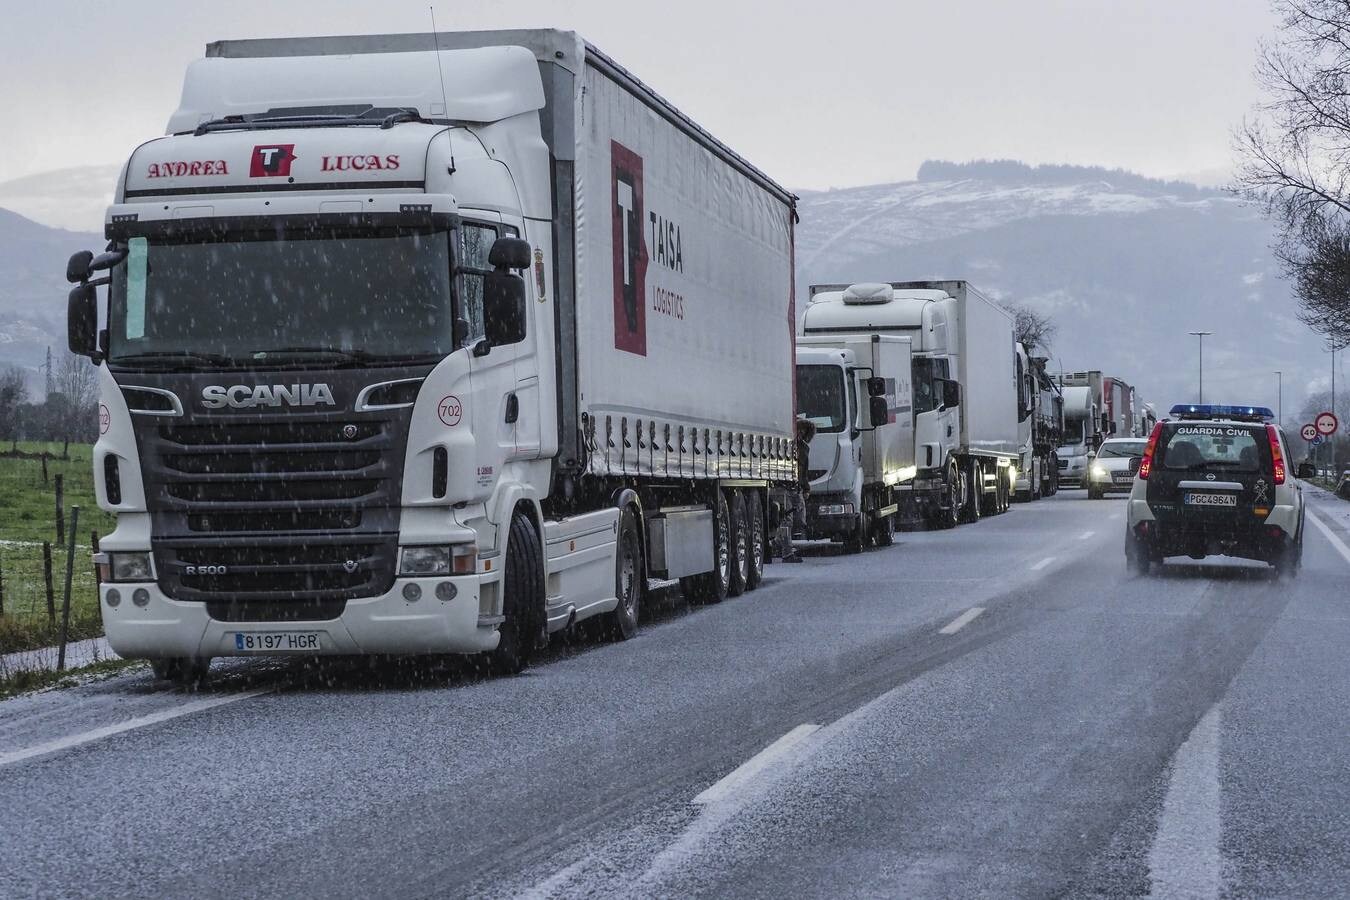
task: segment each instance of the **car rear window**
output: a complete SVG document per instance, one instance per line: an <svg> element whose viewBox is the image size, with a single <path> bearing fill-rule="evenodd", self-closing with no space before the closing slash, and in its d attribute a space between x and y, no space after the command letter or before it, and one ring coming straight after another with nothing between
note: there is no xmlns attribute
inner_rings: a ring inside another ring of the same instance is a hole
<svg viewBox="0 0 1350 900"><path fill-rule="evenodd" d="M1160 444L1158 465L1164 469L1184 471L1194 469L1221 469L1236 472L1256 472L1261 470L1264 463L1261 440L1265 431L1246 426L1184 423L1168 426L1164 431Z"/></svg>

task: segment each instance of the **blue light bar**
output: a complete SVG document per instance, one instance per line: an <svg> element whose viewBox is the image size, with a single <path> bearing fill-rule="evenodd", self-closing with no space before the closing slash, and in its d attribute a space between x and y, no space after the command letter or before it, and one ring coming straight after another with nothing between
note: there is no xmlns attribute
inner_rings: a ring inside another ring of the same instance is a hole
<svg viewBox="0 0 1350 900"><path fill-rule="evenodd" d="M1170 414L1173 418L1192 419L1223 419L1273 421L1275 417L1273 411L1266 407L1204 404L1179 404L1171 407Z"/></svg>

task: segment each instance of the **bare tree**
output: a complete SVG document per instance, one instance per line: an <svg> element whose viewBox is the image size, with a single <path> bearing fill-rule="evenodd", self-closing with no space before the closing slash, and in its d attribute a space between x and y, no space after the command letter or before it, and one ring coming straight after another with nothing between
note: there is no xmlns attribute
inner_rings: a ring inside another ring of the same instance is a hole
<svg viewBox="0 0 1350 900"><path fill-rule="evenodd" d="M1023 306L1010 307L1014 317L1014 326L1015 340L1022 343L1030 351L1037 349L1047 352L1058 327L1046 316Z"/></svg>
<svg viewBox="0 0 1350 900"><path fill-rule="evenodd" d="M65 446L63 453L68 453L68 447L71 440L80 441L88 440L96 414L97 386L96 369L84 358L66 352L56 367L55 382L56 392L64 397L65 406L60 425L60 433Z"/></svg>
<svg viewBox="0 0 1350 900"><path fill-rule="evenodd" d="M27 400L27 380L23 371L18 367L10 366L0 372L0 436L7 437L13 441L17 441L19 429L19 409Z"/></svg>
<svg viewBox="0 0 1350 900"><path fill-rule="evenodd" d="M1281 229L1277 255L1293 285L1304 322L1339 346L1350 342L1350 242L1350 0L1272 0L1281 23L1275 37L1261 46L1256 73L1266 98L1237 131L1239 156L1238 193L1262 204Z"/></svg>

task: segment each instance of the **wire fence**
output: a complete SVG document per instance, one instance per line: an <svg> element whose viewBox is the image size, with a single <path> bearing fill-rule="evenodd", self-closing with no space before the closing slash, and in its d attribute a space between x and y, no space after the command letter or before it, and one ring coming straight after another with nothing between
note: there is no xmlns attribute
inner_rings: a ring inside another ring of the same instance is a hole
<svg viewBox="0 0 1350 900"><path fill-rule="evenodd" d="M89 445L71 445L64 459L59 445L26 445L0 453L0 655L50 645L59 639L67 559L72 540L70 634L73 638L101 635L97 579L92 560L100 539L112 527L112 518L97 508L94 498L93 477ZM73 506L80 506L78 533L71 534Z"/></svg>

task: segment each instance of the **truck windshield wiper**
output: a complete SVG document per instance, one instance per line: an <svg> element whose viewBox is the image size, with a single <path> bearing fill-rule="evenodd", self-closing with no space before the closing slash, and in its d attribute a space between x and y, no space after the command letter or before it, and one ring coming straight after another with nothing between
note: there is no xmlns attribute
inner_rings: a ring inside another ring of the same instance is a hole
<svg viewBox="0 0 1350 900"><path fill-rule="evenodd" d="M115 365L149 365L168 367L181 367L201 365L222 366L231 366L237 364L233 358L220 354L200 352L170 351L150 351L133 354L116 356L109 359L109 363Z"/></svg>
<svg viewBox="0 0 1350 900"><path fill-rule="evenodd" d="M249 352L248 357L255 362L274 362L284 360L288 357L302 357L314 355L323 356L335 356L352 364L368 362L379 357L367 351L330 346L316 345L302 345L271 348Z"/></svg>

